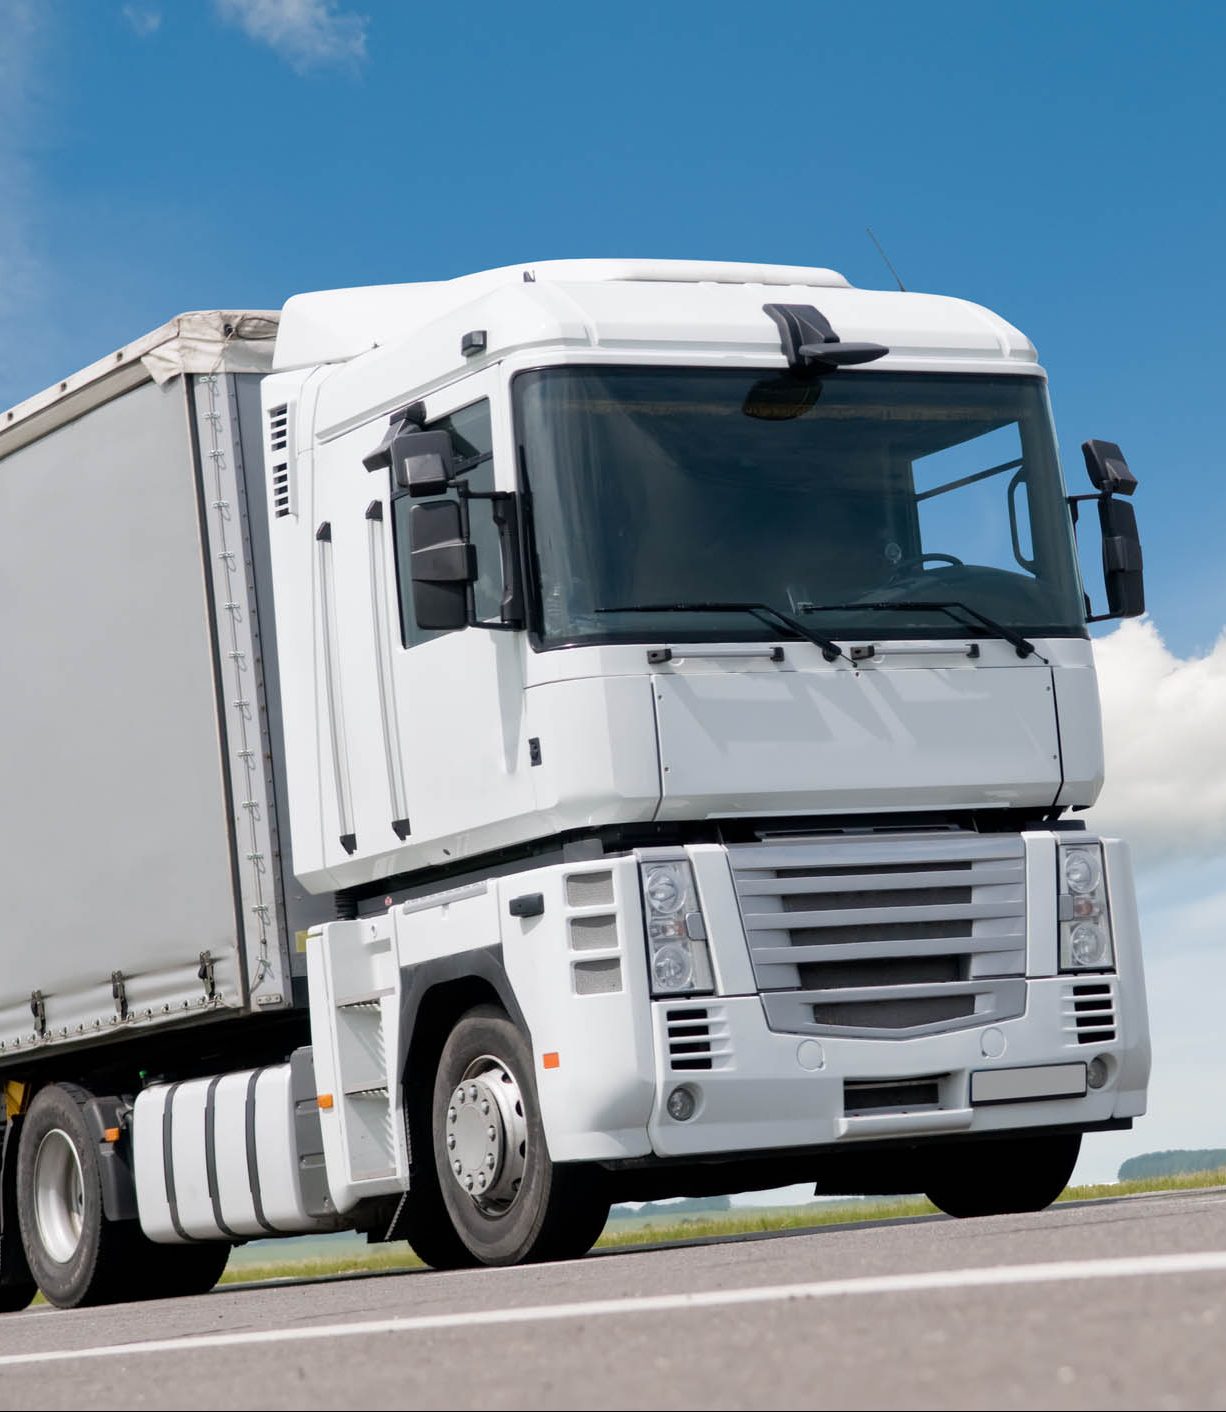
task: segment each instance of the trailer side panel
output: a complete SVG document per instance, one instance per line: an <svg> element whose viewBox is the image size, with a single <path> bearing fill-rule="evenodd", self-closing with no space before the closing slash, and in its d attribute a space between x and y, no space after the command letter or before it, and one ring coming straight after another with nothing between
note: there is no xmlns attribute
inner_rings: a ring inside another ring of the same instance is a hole
<svg viewBox="0 0 1226 1412"><path fill-rule="evenodd" d="M186 380L176 376L161 386L146 382L0 460L0 623L5 687L0 702L0 752L4 805L0 834L0 925L5 962L0 974L0 1061L108 1031L245 1004L231 832L218 715L219 685L207 598L208 581Z"/></svg>

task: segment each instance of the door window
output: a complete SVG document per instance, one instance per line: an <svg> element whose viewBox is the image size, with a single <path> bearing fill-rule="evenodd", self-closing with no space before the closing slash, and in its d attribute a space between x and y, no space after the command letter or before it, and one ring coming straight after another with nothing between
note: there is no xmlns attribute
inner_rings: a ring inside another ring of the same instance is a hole
<svg viewBox="0 0 1226 1412"><path fill-rule="evenodd" d="M425 425L424 430L447 432L451 438L456 474L475 492L494 491L491 414L489 400L482 399ZM497 619L500 615L503 585L499 536L488 500L469 500L470 536L477 555L478 577L473 589L477 620ZM391 506L396 558L402 645L409 648L444 634L438 631L422 629L417 623L412 597L410 518L412 506L454 496L411 497L406 490L394 491Z"/></svg>

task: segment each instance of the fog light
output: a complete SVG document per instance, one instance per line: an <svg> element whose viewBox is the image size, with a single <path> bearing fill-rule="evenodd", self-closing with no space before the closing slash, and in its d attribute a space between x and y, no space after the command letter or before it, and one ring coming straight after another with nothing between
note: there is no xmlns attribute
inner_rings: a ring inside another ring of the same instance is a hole
<svg viewBox="0 0 1226 1412"><path fill-rule="evenodd" d="M679 1086L670 1093L666 1102L666 1108L669 1116L675 1121L682 1122L689 1120L696 1110L697 1102L694 1092L686 1086Z"/></svg>
<svg viewBox="0 0 1226 1412"><path fill-rule="evenodd" d="M1097 1090L1105 1086L1110 1076L1110 1067L1107 1060L1100 1055L1090 1061L1087 1071L1087 1082L1090 1089Z"/></svg>

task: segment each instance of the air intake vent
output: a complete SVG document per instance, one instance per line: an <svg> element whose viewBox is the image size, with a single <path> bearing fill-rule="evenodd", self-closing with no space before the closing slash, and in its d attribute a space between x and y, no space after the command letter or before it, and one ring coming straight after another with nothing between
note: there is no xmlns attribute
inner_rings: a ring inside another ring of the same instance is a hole
<svg viewBox="0 0 1226 1412"><path fill-rule="evenodd" d="M844 1083L844 1110L847 1115L878 1113L887 1111L904 1112L940 1108L940 1081L947 1076L934 1076L923 1078L864 1082L848 1081Z"/></svg>
<svg viewBox="0 0 1226 1412"><path fill-rule="evenodd" d="M670 1069L675 1072L706 1071L730 1067L732 1056L729 1029L721 1007L708 1005L700 1007L669 1009L666 1013L667 1039Z"/></svg>
<svg viewBox="0 0 1226 1412"><path fill-rule="evenodd" d="M292 449L290 445L290 404L282 404L268 409L267 444L272 513L276 519L297 513L294 482Z"/></svg>
<svg viewBox="0 0 1226 1412"><path fill-rule="evenodd" d="M274 455L287 450L288 440L288 404L283 404L270 409L268 414L269 424L269 444L270 452Z"/></svg>
<svg viewBox="0 0 1226 1412"><path fill-rule="evenodd" d="M1064 1005L1064 1025L1066 1032L1079 1045L1109 1042L1116 1040L1116 1025L1113 989L1109 982L1089 982L1070 985L1066 990Z"/></svg>
<svg viewBox="0 0 1226 1412"><path fill-rule="evenodd" d="M603 906L613 905L614 900L613 880L611 871L602 871L571 874L566 879L566 899L571 907Z"/></svg>
<svg viewBox="0 0 1226 1412"><path fill-rule="evenodd" d="M623 989L620 962L617 957L576 962L573 968L575 993L579 995L607 994L619 992Z"/></svg>

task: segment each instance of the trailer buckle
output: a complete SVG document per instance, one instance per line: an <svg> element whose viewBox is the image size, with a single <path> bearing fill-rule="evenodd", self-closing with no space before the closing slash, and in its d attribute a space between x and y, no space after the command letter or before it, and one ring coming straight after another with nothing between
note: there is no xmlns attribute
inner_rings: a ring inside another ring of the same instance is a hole
<svg viewBox="0 0 1226 1412"><path fill-rule="evenodd" d="M126 1020L129 1014L125 978L122 971L113 971L111 978L113 998L115 1002L116 1017L121 1021Z"/></svg>

